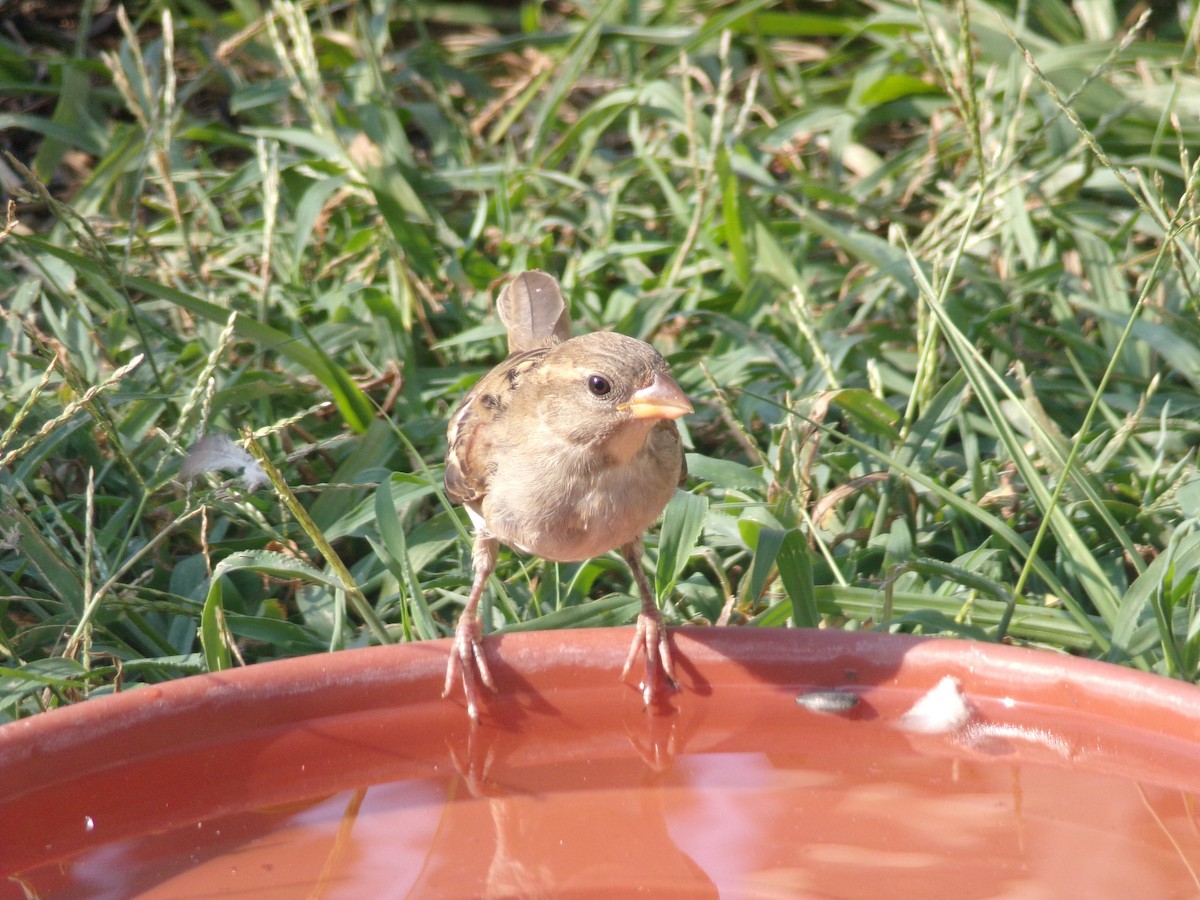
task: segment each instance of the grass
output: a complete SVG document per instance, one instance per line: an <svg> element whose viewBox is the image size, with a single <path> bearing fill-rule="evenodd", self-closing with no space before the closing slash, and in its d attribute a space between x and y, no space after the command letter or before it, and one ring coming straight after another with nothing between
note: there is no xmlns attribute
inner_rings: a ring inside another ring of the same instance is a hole
<svg viewBox="0 0 1200 900"><path fill-rule="evenodd" d="M671 623L887 629L1052 647L1193 681L1200 675L1198 403L1200 243L1197 239L1197 13L1182 21L1126 4L834 2L813 8L765 3L515 5L166 3L126 16L86 2L77 20L31 1L0 40L0 182L11 199L0 270L0 716L11 718L142 683L273 658L447 635L469 588L469 525L440 492L446 418L459 397L505 350L490 304L500 278L530 267L560 276L579 328L611 328L655 342L698 409L685 421L691 479L647 544L658 594ZM630 622L637 606L617 557L558 566L504 554L487 630L608 625ZM207 433L236 437L262 468L266 486L248 489L249 456L224 474L181 479L184 455Z"/></svg>

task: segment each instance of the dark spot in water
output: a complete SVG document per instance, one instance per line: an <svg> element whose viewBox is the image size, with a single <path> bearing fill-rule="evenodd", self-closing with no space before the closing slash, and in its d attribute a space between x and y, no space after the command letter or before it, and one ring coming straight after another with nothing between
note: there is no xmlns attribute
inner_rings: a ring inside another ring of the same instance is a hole
<svg viewBox="0 0 1200 900"><path fill-rule="evenodd" d="M796 697L797 704L813 712L824 713L840 713L853 709L860 701L858 694L849 691L835 690L819 690L801 694Z"/></svg>

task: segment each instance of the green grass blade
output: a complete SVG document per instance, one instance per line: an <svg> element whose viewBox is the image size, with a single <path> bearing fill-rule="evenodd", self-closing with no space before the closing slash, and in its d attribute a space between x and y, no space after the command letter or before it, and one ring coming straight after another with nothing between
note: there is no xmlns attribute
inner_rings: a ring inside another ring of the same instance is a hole
<svg viewBox="0 0 1200 900"><path fill-rule="evenodd" d="M655 577L655 588L660 606L668 599L679 577L695 549L703 527L708 508L708 502L704 497L683 491L676 491L664 512Z"/></svg>

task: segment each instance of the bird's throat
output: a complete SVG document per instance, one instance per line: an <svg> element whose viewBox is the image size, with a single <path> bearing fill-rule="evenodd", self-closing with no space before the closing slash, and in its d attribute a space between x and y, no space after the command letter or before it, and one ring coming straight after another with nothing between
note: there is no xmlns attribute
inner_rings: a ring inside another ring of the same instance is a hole
<svg viewBox="0 0 1200 900"><path fill-rule="evenodd" d="M623 424L607 437L603 444L603 453L607 463L613 466L622 466L631 462L645 447L650 430L657 424L655 420L631 420Z"/></svg>

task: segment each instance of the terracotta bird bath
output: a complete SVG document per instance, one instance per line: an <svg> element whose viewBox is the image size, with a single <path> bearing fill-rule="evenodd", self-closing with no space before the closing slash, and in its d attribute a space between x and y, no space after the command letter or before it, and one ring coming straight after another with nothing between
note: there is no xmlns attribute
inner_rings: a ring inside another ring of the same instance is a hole
<svg viewBox="0 0 1200 900"><path fill-rule="evenodd" d="M682 689L662 708L645 711L635 685L616 680L630 642L629 628L495 636L487 644L501 694L488 697L481 724L472 730L460 700L440 698L449 644L436 642L300 658L133 690L0 726L0 897L391 897L572 896L883 897L1194 897L1200 892L1200 689L1141 673L1050 653L958 641L806 630L685 628L672 631Z"/></svg>

